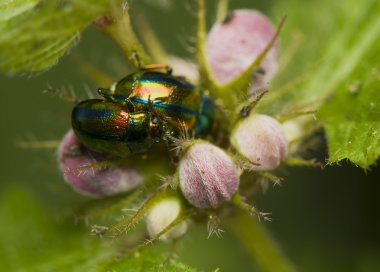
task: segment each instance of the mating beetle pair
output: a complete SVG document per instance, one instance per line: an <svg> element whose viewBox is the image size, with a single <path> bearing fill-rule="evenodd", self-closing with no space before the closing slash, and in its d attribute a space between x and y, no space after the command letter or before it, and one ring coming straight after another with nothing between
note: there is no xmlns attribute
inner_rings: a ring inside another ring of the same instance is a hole
<svg viewBox="0 0 380 272"><path fill-rule="evenodd" d="M121 156L147 151L154 142L164 141L168 143L170 136L177 137L184 129L198 137L208 135L215 125L216 107L210 97L190 83L186 81L183 77L173 76L169 67L164 65L152 65L146 66L116 82L109 89L99 88L98 93L105 99L90 99L78 103L72 111L72 126L75 133L81 142L89 148L101 152ZM166 68L165 72L159 71Z"/></svg>

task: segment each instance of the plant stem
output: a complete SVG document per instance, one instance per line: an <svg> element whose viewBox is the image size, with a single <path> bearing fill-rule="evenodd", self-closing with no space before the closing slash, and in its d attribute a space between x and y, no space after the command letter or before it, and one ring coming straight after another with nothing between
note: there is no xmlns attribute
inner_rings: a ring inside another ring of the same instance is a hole
<svg viewBox="0 0 380 272"><path fill-rule="evenodd" d="M270 41L262 51L250 65L238 76L225 84L220 86L219 88L220 88L222 92L226 92L232 89L238 89L247 90L251 81L252 76L251 75L253 69L260 66L261 63L269 51L274 45L285 23L287 17L285 16L284 16L281 21L277 28L277 29L274 35Z"/></svg>
<svg viewBox="0 0 380 272"><path fill-rule="evenodd" d="M231 217L227 219L226 223L228 227L242 243L246 248L251 257L255 260L262 271L269 272L292 272L297 270L283 254L268 232L260 225L258 221L246 213L236 208L235 213Z"/></svg>
<svg viewBox="0 0 380 272"><path fill-rule="evenodd" d="M103 17L95 21L94 23L97 27L111 38L123 51L129 60L132 65L136 68L140 68L150 63L151 63L150 58L144 49L134 32L131 23L127 5L120 5L119 1L111 1L111 10L112 18Z"/></svg>
<svg viewBox="0 0 380 272"><path fill-rule="evenodd" d="M145 47L149 54L152 58L154 63L159 63L166 64L168 60L167 54L165 50L161 44L156 34L151 27L145 18L141 15L137 15L136 18L137 33L139 33Z"/></svg>
<svg viewBox="0 0 380 272"><path fill-rule="evenodd" d="M229 0L219 0L218 3L217 9L216 20L217 22L222 21L224 20L228 12Z"/></svg>
<svg viewBox="0 0 380 272"><path fill-rule="evenodd" d="M200 84L204 89L209 90L214 96L222 99L224 106L229 108L233 108L234 104L233 105L234 98L231 94L231 92L226 92L219 87L219 85L212 72L207 59L205 46L206 42L206 34L205 11L205 0L197 0L197 15L196 52L197 59L200 77Z"/></svg>
<svg viewBox="0 0 380 272"><path fill-rule="evenodd" d="M197 59L200 73L201 85L206 88L210 86L216 85L207 60L205 49L206 34L205 13L205 0L197 0L197 31L196 36L197 40L196 44L197 54Z"/></svg>

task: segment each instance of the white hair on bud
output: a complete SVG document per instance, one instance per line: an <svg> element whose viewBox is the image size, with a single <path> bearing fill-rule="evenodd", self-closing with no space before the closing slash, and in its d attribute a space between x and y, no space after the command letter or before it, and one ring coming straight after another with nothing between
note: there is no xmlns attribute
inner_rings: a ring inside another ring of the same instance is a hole
<svg viewBox="0 0 380 272"><path fill-rule="evenodd" d="M181 204L179 200L173 197L161 200L152 207L148 214L146 218L147 228L149 234L151 238L153 238L176 220L179 216L181 212ZM186 221L182 221L168 230L159 237L159 240L165 241L167 242L177 238L183 235L187 230L188 225Z"/></svg>
<svg viewBox="0 0 380 272"><path fill-rule="evenodd" d="M209 63L212 71L217 80L221 83L226 83L238 76L258 57L269 43L275 34L275 29L265 15L256 10L241 9L232 11L231 15L223 21L215 23L208 34L206 45L206 49ZM260 65L260 73L253 73L252 82L250 93L255 93L259 88L267 87L268 83L277 71L279 55L279 46L277 41L272 48L267 53Z"/></svg>
<svg viewBox="0 0 380 272"><path fill-rule="evenodd" d="M276 120L269 116L260 114L253 114L238 123L233 132L231 138L231 143L243 156L247 157L250 161L257 165L253 165L253 170L270 170L274 169L280 165L281 161L285 159L287 155L287 141L282 127Z"/></svg>
<svg viewBox="0 0 380 272"><path fill-rule="evenodd" d="M184 156L181 160L179 166L180 187L186 199L193 205L199 208L215 208L223 202L230 200L233 193L237 191L239 183L239 174L231 158L221 149L209 143L196 143L189 148Z"/></svg>
<svg viewBox="0 0 380 272"><path fill-rule="evenodd" d="M124 165L120 165L97 166L98 163L105 161L108 158L103 154L90 150L81 144L79 140L76 136L73 130L69 130L62 140L58 149L59 167L63 174L65 180L73 189L82 194L94 197L103 197L122 193L131 190L143 182L144 177L137 169Z"/></svg>

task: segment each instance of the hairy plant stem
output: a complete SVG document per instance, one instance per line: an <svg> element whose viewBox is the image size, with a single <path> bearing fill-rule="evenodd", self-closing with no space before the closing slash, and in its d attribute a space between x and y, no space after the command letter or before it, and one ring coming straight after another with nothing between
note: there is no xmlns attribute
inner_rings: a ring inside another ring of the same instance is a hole
<svg viewBox="0 0 380 272"><path fill-rule="evenodd" d="M197 0L197 25L196 40L197 38L196 47L196 53L198 64L201 82L199 83L204 87L213 87L217 86L216 80L213 76L208 63L206 55L205 43L206 41L206 34L205 11L205 0Z"/></svg>
<svg viewBox="0 0 380 272"><path fill-rule="evenodd" d="M132 65L136 68L140 68L151 63L150 57L145 51L143 47L134 32L131 23L127 5L122 5L117 1L111 1L111 18L103 17L95 21L94 23L98 28L112 39L122 50L125 54Z"/></svg>
<svg viewBox="0 0 380 272"><path fill-rule="evenodd" d="M141 15L137 15L136 18L137 33L139 33L141 40L142 40L145 47L149 54L152 58L155 64L156 63L161 63L166 64L168 60L168 56L159 39L145 18Z"/></svg>
<svg viewBox="0 0 380 272"><path fill-rule="evenodd" d="M248 89L252 79L252 75L251 74L253 69L260 66L261 63L269 51L274 45L283 27L287 17L285 15L280 22L276 30L276 32L270 41L266 46L264 49L256 58L240 75L223 85L219 87L223 92L227 92L228 90L235 89Z"/></svg>
<svg viewBox="0 0 380 272"><path fill-rule="evenodd" d="M270 272L290 272L297 271L295 267L291 263L283 254L277 245L273 240L268 233L260 224L257 220L242 210L236 209L233 215L227 218L225 222L227 226L241 242L245 247L251 257L255 260L261 271Z"/></svg>

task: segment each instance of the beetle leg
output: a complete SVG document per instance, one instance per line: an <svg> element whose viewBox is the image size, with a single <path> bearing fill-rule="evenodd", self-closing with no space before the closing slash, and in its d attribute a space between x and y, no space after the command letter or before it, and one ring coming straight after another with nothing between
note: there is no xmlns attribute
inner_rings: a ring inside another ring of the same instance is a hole
<svg viewBox="0 0 380 272"><path fill-rule="evenodd" d="M163 117L159 115L154 107L153 102L159 100L157 101L163 102L167 100L167 98L166 97L158 98L154 99L156 100L151 100L149 95L147 106L147 110L149 110L152 114L155 117L161 121L166 121L170 119L169 117Z"/></svg>
<svg viewBox="0 0 380 272"><path fill-rule="evenodd" d="M167 74L171 75L173 70L172 67L166 64L149 64L151 65L147 65L143 67L140 68L143 70L158 70L163 69L165 70Z"/></svg>
<svg viewBox="0 0 380 272"><path fill-rule="evenodd" d="M173 165L177 165L179 162L179 153L180 149L179 149L175 146L175 142L172 133L172 131L167 129L164 129L165 132L164 133L162 139L168 151L170 161ZM174 145L174 149L173 147Z"/></svg>
<svg viewBox="0 0 380 272"><path fill-rule="evenodd" d="M162 121L166 120L165 119L165 118L160 117L155 109L153 105L152 100L149 99L148 102L147 106L149 111L152 113L153 117L154 117Z"/></svg>
<svg viewBox="0 0 380 272"><path fill-rule="evenodd" d="M152 64L144 66L141 65L141 62L138 53L135 51L133 51L133 58L134 58L136 63L137 63L138 70L158 70L162 69L166 70L166 73L170 75L171 75L173 70L172 67L166 64Z"/></svg>
<svg viewBox="0 0 380 272"><path fill-rule="evenodd" d="M161 119L158 115L153 105L153 101L151 99L149 94L147 106L147 110L149 110L153 115L155 117L161 120Z"/></svg>
<svg viewBox="0 0 380 272"><path fill-rule="evenodd" d="M129 112L135 112L135 107L132 101L131 101L128 97L125 103L125 104L127 107Z"/></svg>
<svg viewBox="0 0 380 272"><path fill-rule="evenodd" d="M113 97L113 93L110 89L106 88L98 88L97 93L101 96L105 98L107 100L112 101L110 102L115 102L115 99Z"/></svg>

